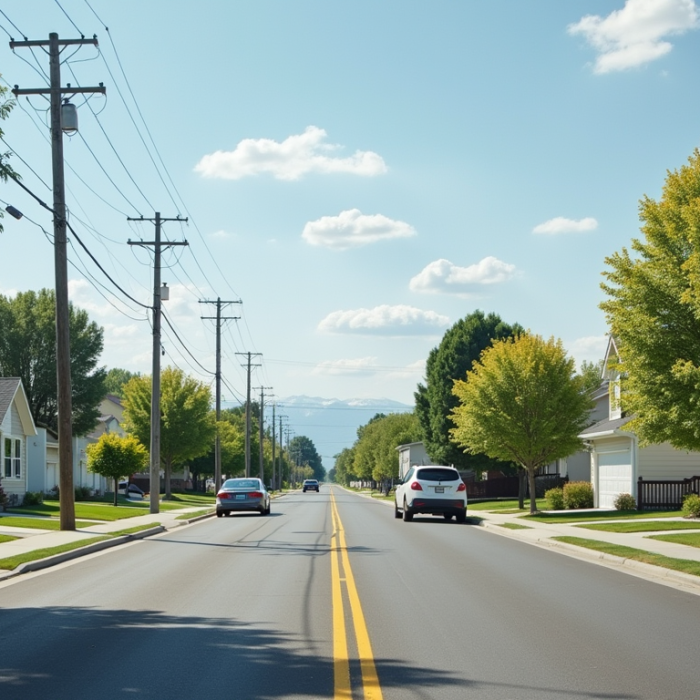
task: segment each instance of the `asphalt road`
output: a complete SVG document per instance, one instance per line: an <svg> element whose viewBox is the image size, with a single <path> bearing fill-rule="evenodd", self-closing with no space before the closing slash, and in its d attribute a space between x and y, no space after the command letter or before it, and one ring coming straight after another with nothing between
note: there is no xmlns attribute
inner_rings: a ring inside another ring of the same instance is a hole
<svg viewBox="0 0 700 700"><path fill-rule="evenodd" d="M6 700L229 697L243 700L314 698L527 700L568 699L680 700L696 696L700 685L697 638L700 627L700 601L697 596L519 542L474 526L417 516L412 524L396 520L388 506L344 491L323 486L321 493L292 494L272 502L272 516L245 515L210 520L0 584L0 697Z"/></svg>

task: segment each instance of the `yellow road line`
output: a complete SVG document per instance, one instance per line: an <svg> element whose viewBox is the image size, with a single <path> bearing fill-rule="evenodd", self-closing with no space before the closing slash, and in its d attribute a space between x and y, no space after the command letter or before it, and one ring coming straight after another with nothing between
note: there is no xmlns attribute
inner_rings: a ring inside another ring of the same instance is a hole
<svg viewBox="0 0 700 700"><path fill-rule="evenodd" d="M340 700L352 697L350 682L348 651L341 581L339 570L339 549L338 528L336 524L336 514L332 508L333 531L333 543L331 557L332 604L333 634L334 678L334 700Z"/></svg>
<svg viewBox="0 0 700 700"><path fill-rule="evenodd" d="M333 493L331 491L331 502L334 525L334 536L336 540L336 546L334 550L332 569L332 576L338 575L338 563L335 552L339 554L342 560L359 657L362 679L365 700L382 700L382 694L374 660L372 648L359 596L350 564L347 549L344 530L342 525ZM336 617L335 578L334 581L333 609L334 629L334 655L335 653ZM344 615L341 598L339 602L340 616ZM347 642L344 649L347 656ZM339 659L335 656L336 667ZM338 687L338 681L336 676L336 690ZM345 625L343 620L343 630L345 630ZM340 590L339 580L337 585Z"/></svg>

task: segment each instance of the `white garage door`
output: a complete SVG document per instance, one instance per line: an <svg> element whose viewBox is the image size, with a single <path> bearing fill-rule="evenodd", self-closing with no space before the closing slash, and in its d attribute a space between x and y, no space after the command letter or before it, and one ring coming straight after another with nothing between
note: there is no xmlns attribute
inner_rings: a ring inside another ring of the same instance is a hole
<svg viewBox="0 0 700 700"><path fill-rule="evenodd" d="M598 504L600 508L613 509L615 498L621 493L633 493L632 482L632 475L631 454L629 450L612 453L599 453L598 457L599 477L599 499Z"/></svg>

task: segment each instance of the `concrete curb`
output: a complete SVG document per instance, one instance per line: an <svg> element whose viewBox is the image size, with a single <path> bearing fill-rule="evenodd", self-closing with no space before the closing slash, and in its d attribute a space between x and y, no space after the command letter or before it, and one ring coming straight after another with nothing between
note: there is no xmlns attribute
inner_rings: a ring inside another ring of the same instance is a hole
<svg viewBox="0 0 700 700"><path fill-rule="evenodd" d="M130 542L134 540L143 539L166 531L165 526L159 525L148 529L98 542L55 555L22 564L13 570L0 572L0 582L25 573L36 571L53 566L106 549Z"/></svg>

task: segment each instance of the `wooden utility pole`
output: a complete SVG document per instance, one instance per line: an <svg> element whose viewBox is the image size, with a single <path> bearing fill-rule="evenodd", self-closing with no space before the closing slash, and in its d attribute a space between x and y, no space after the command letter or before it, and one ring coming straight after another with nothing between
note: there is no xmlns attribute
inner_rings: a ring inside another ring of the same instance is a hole
<svg viewBox="0 0 700 700"><path fill-rule="evenodd" d="M66 215L64 168L61 113L61 99L63 94L96 93L105 93L105 86L86 88L60 87L60 47L90 44L97 46L96 37L60 41L57 33L50 33L48 41L10 41L10 48L48 47L50 66L50 89L20 89L16 84L12 91L16 98L21 95L50 95L51 134L53 183L54 245L56 313L56 347L59 471L60 530L75 530L75 502L73 478L72 413L72 395L70 364L70 311L68 293Z"/></svg>
<svg viewBox="0 0 700 700"><path fill-rule="evenodd" d="M155 223L155 241L137 241L133 242L129 239L127 244L154 248L154 276L153 315L152 384L151 407L150 460L150 468L149 472L150 482L150 513L154 514L159 512L160 488L160 435L161 431L160 400L161 389L160 384L161 330L161 254L163 249L175 246L185 246L189 244L185 241L177 242L161 242L161 224L165 221L177 221L186 222L188 218L162 218L159 212L155 212L155 219L147 219L143 217L133 218L128 218L129 221L150 221Z"/></svg>
<svg viewBox="0 0 700 700"><path fill-rule="evenodd" d="M245 353L237 353L235 354L247 356L247 383L246 406L246 412L245 417L246 421L245 442L245 476L250 478L251 470L251 438L250 434L251 430L251 368L261 366L260 364L251 365L251 358L254 356L259 356L263 353L254 353L249 352Z"/></svg>
<svg viewBox="0 0 700 700"><path fill-rule="evenodd" d="M230 304L241 304L242 300L232 301L223 301L218 297L216 301L200 300L199 303L210 304L216 304L217 308L217 313L216 317L200 317L203 319L211 319L216 320L216 417L217 424L220 420L221 406L221 324L222 320L236 320L241 317L221 317L222 306ZM214 477L215 491L218 492L222 479L221 456L221 449L220 438L217 425L215 444L215 466Z"/></svg>
<svg viewBox="0 0 700 700"><path fill-rule="evenodd" d="M260 386L260 408L259 431L259 478L264 482L264 456L263 452L264 438L264 389L272 390L272 387L266 387Z"/></svg>

